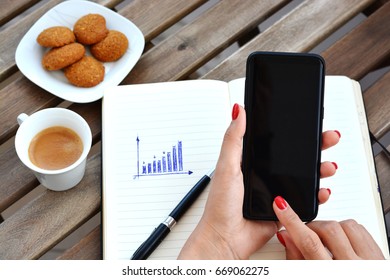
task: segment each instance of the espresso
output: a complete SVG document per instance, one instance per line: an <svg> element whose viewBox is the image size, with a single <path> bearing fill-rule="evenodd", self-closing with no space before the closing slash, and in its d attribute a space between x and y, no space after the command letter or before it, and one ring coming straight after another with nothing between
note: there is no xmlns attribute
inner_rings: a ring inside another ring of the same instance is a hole
<svg viewBox="0 0 390 280"><path fill-rule="evenodd" d="M76 162L80 157L83 151L83 144L81 139L77 133L68 128L60 126L54 126L43 130L36 135L31 142L29 148L29 157L32 163L40 168L48 170L55 170L62 169Z"/></svg>

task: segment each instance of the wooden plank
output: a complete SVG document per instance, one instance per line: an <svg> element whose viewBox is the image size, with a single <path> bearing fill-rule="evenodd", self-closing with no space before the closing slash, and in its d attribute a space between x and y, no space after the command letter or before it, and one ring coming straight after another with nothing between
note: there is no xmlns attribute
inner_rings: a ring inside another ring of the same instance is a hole
<svg viewBox="0 0 390 280"><path fill-rule="evenodd" d="M34 4L40 0L21 0L17 1L13 0L2 0L1 4L0 15L0 25L2 25L25 10L26 9Z"/></svg>
<svg viewBox="0 0 390 280"><path fill-rule="evenodd" d="M364 102L370 130L378 139L384 136L390 129L390 71L382 77L372 86L365 91L363 95Z"/></svg>
<svg viewBox="0 0 390 280"><path fill-rule="evenodd" d="M0 38L7 38L7 40L0 40L0 81L4 79L10 72L15 71L15 59L14 57L16 49L20 41L32 25L47 11L54 6L61 2L61 0L53 0L40 7L36 9L27 16L25 16L10 26L5 29L0 31Z"/></svg>
<svg viewBox="0 0 390 280"><path fill-rule="evenodd" d="M31 171L24 166L17 156L14 145L9 145L10 146L0 154L0 166L3 174L7 174L9 176L3 176L0 186L0 212L4 211L7 208L38 185L37 181ZM101 100L87 105L83 104L74 104L68 108L80 114L88 123L91 129L93 137L93 144L100 140L101 136Z"/></svg>
<svg viewBox="0 0 390 280"><path fill-rule="evenodd" d="M364 14L368 16L375 12L378 9L383 5L387 3L388 2L390 1L388 0L376 0L375 2L362 12L364 13Z"/></svg>
<svg viewBox="0 0 390 280"><path fill-rule="evenodd" d="M370 131L379 139L390 131L390 110L389 112L390 104L390 71L385 74L363 93L363 97ZM375 157L375 160L378 178L381 191L382 200L384 211L387 214L390 210L390 159L382 152ZM390 149L390 146L386 148Z"/></svg>
<svg viewBox="0 0 390 280"><path fill-rule="evenodd" d="M354 29L343 38L323 52L322 55L326 61L326 70L327 74L338 75L346 75L356 80L360 79L366 74L380 66L382 62L388 60L390 56L390 28L390 3L387 3L370 16L361 24Z"/></svg>
<svg viewBox="0 0 390 280"><path fill-rule="evenodd" d="M19 72L7 80L7 84L0 88L0 118L2 121L0 124L0 144L3 143L13 135L15 135L18 125L16 121L17 116L21 113L25 113L30 114L43 108L54 107L59 104L62 100L58 98L34 84L26 78Z"/></svg>
<svg viewBox="0 0 390 280"><path fill-rule="evenodd" d="M308 0L297 7L284 17L267 29L224 61L219 65L202 77L206 79L218 79L226 81L245 76L245 71L246 59L251 52L262 50L263 51L305 52L309 51L320 42L373 2L372 0L350 0L346 1Z"/></svg>
<svg viewBox="0 0 390 280"><path fill-rule="evenodd" d="M62 254L56 259L60 260L98 260L102 259L102 253L101 230L101 226L97 226L86 236L83 238L76 244Z"/></svg>
<svg viewBox="0 0 390 280"><path fill-rule="evenodd" d="M381 194L384 212L389 214L390 210L390 160L382 151L380 154L375 157L375 160L379 183L381 190ZM390 150L390 144L386 149Z"/></svg>
<svg viewBox="0 0 390 280"><path fill-rule="evenodd" d="M134 0L118 12L136 24L145 36L145 41L148 42L153 38L174 24L194 10L207 1L205 0L189 0L183 1L171 0L159 1L158 6L155 1Z"/></svg>
<svg viewBox="0 0 390 280"><path fill-rule="evenodd" d="M247 1L235 0L219 2L194 21L181 29L163 42L150 50L142 57L130 74L124 81L125 84L166 81L182 79L186 77L226 47L251 30L287 1L261 1L253 0Z"/></svg>
<svg viewBox="0 0 390 280"><path fill-rule="evenodd" d="M101 187L100 189L101 175L100 168L101 162L100 153L88 159L86 173L81 184L67 191L57 192L47 190L41 195L26 205L13 215L0 224L0 259L37 259L59 242L81 224L88 220L98 212L100 208L101 198Z"/></svg>
<svg viewBox="0 0 390 280"><path fill-rule="evenodd" d="M0 212L4 211L7 208L29 192L38 185L38 181L30 170L22 164L18 157L17 157L14 145L10 145L8 149L4 151L0 154L0 164L2 179L1 177L2 182L0 185Z"/></svg>

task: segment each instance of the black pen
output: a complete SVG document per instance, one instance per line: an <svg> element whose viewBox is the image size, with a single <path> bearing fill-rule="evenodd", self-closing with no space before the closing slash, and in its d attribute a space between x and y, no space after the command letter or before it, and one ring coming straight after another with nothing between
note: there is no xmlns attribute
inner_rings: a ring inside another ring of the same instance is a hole
<svg viewBox="0 0 390 280"><path fill-rule="evenodd" d="M214 171L212 169L198 181L185 196L174 209L169 215L152 233L145 242L142 243L140 247L136 250L131 258L133 260L146 260L150 255L159 245L172 229L178 221L194 202L202 192L208 184Z"/></svg>

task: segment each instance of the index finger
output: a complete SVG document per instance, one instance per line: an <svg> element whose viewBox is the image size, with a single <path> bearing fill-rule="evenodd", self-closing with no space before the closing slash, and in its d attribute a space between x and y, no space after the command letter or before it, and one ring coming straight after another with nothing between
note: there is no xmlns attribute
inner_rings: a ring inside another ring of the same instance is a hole
<svg viewBox="0 0 390 280"><path fill-rule="evenodd" d="M330 130L322 133L322 150L324 150L329 148L335 145L339 142L341 135L339 131L335 130L332 131Z"/></svg>
<svg viewBox="0 0 390 280"><path fill-rule="evenodd" d="M241 105L235 104L233 108L233 112L232 121L226 131L223 140L220 155L218 161L217 170L222 164L224 168L229 167L234 167L236 172L238 171L241 172L241 167L239 163L241 163L242 151L242 140L245 133L246 125L246 114L245 110Z"/></svg>
<svg viewBox="0 0 390 280"><path fill-rule="evenodd" d="M274 199L273 206L274 211L280 222L285 228L288 232L291 238L296 246L301 252L305 259L331 259L331 257L326 249L323 245L320 239L316 233L310 229L303 223L299 217L282 197L279 196Z"/></svg>

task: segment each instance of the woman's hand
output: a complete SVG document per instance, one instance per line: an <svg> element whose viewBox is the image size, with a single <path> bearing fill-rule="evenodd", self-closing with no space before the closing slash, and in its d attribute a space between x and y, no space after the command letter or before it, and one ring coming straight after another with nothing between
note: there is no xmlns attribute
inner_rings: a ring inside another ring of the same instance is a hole
<svg viewBox="0 0 390 280"><path fill-rule="evenodd" d="M241 170L242 140L245 132L246 122L246 117L244 108L236 104L233 108L232 117L232 121L225 134L220 154L213 177L210 183L210 191L203 215L198 225L185 244L178 258L187 259L246 259L265 244L278 231L278 225L276 222L256 221L244 219L242 211L244 194L243 177ZM323 149L328 148L336 144L339 140L339 133L333 131L323 132ZM327 177L333 175L336 171L337 165L330 162L325 162L321 164L321 177ZM330 189L320 189L318 197L321 204L328 200L330 193Z"/></svg>
<svg viewBox="0 0 390 280"><path fill-rule="evenodd" d="M382 252L372 237L364 227L353 220L348 220L340 222L332 221L314 221L307 224L304 224L285 200L280 196L275 198L273 205L274 210L280 222L286 229L277 233L278 240L286 247L286 255L287 259L384 259Z"/></svg>

